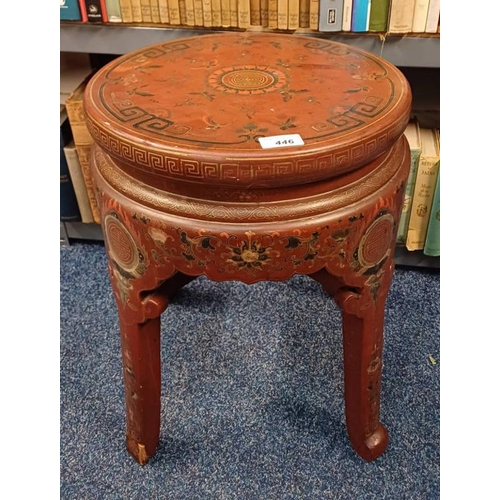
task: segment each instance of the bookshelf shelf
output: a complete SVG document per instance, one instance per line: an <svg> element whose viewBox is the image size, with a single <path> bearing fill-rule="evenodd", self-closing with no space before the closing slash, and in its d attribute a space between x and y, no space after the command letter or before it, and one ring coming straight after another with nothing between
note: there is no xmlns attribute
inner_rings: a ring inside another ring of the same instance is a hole
<svg viewBox="0 0 500 500"><path fill-rule="evenodd" d="M153 44L174 39L226 31L229 30L206 28L173 28L161 26L127 25L116 25L104 24L97 25L72 22L60 22L60 50L66 52L80 52L100 54L111 54L120 55ZM388 35L384 37L375 33L365 33L361 34L349 33L324 33L302 29L294 32L299 35L333 39L339 42L348 44L382 57L397 66L428 68L440 68L440 39L438 35Z"/></svg>

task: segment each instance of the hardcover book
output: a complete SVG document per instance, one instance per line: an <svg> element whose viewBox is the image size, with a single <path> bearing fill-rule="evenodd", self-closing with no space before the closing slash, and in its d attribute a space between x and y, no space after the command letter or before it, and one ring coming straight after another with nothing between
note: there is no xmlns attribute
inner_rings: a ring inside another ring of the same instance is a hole
<svg viewBox="0 0 500 500"><path fill-rule="evenodd" d="M169 5L168 0L158 0L158 5L160 21L163 24L169 24L170 22L169 9Z"/></svg>
<svg viewBox="0 0 500 500"><path fill-rule="evenodd" d="M438 170L437 181L430 216L427 232L423 253L429 256L440 256L440 170ZM438 168L440 169L440 162L439 161Z"/></svg>
<svg viewBox="0 0 500 500"><path fill-rule="evenodd" d="M133 22L138 23L138 22L142 22L141 0L131 0L131 6Z"/></svg>
<svg viewBox="0 0 500 500"><path fill-rule="evenodd" d="M261 10L260 0L250 0L250 22L252 26L261 26L260 12ZM289 0L292 1L294 0Z"/></svg>
<svg viewBox="0 0 500 500"><path fill-rule="evenodd" d="M142 21L145 23L152 23L151 11L151 7L150 0L140 0L141 2L141 7Z"/></svg>
<svg viewBox="0 0 500 500"><path fill-rule="evenodd" d="M435 33L439 32L440 3L440 0L430 0L427 16L425 32L428 33Z"/></svg>
<svg viewBox="0 0 500 500"><path fill-rule="evenodd" d="M313 30L318 30L319 26L319 0L310 0L310 9L309 28Z"/></svg>
<svg viewBox="0 0 500 500"><path fill-rule="evenodd" d="M108 21L115 23L122 23L122 20L120 4L120 0L105 0L106 9L107 13Z"/></svg>
<svg viewBox="0 0 500 500"><path fill-rule="evenodd" d="M150 0L151 15L152 23L157 24L161 23L160 22L159 5L159 1L157 0Z"/></svg>
<svg viewBox="0 0 500 500"><path fill-rule="evenodd" d="M132 23L133 21L132 8L131 0L119 0L122 22L125 23Z"/></svg>
<svg viewBox="0 0 500 500"><path fill-rule="evenodd" d="M276 29L277 29L278 25L278 0L268 0L268 16L269 28ZM309 23L309 19L308 22ZM308 25L309 28L309 24Z"/></svg>
<svg viewBox="0 0 500 500"><path fill-rule="evenodd" d="M269 23L268 14L268 0L260 0L260 9L261 25L264 27L268 27Z"/></svg>
<svg viewBox="0 0 500 500"><path fill-rule="evenodd" d="M373 32L380 32L385 33L387 30L387 25L389 16L390 0L371 0L371 4L369 22L369 26L368 31Z"/></svg>
<svg viewBox="0 0 500 500"><path fill-rule="evenodd" d="M299 0L289 0L288 13L288 30L295 30L299 28L299 18L300 4Z"/></svg>
<svg viewBox="0 0 500 500"><path fill-rule="evenodd" d="M409 33L412 29L415 0L391 0L390 15L389 14L388 31L391 33Z"/></svg>
<svg viewBox="0 0 500 500"><path fill-rule="evenodd" d="M194 0L187 0L185 1L186 9L186 25L189 26L195 26L195 13ZM222 2L227 1L229 0L222 0Z"/></svg>
<svg viewBox="0 0 500 500"><path fill-rule="evenodd" d="M300 0L299 3L299 27L309 28L309 7L310 3L309 0Z"/></svg>
<svg viewBox="0 0 500 500"><path fill-rule="evenodd" d="M343 14L342 21L342 31L349 32L351 31L352 21L352 8L353 0L344 0Z"/></svg>
<svg viewBox="0 0 500 500"><path fill-rule="evenodd" d="M210 0L202 0L203 18L203 26L206 27L212 27L212 1ZM251 0L248 0L248 4L249 2Z"/></svg>
<svg viewBox="0 0 500 500"><path fill-rule="evenodd" d="M326 32L342 31L343 3L344 0L320 0L319 5L319 31Z"/></svg>
<svg viewBox="0 0 500 500"><path fill-rule="evenodd" d="M71 180L67 163L64 153L64 147L72 140L71 129L65 108L61 105L60 118L60 221L80 221L81 218L75 193Z"/></svg>
<svg viewBox="0 0 500 500"><path fill-rule="evenodd" d="M169 14L169 19L170 24L175 25L180 25L181 21L180 20L180 11L179 0L168 0Z"/></svg>
<svg viewBox="0 0 500 500"><path fill-rule="evenodd" d="M371 6L371 0L353 0L352 13L351 32L367 32L369 27L369 22Z"/></svg>
<svg viewBox="0 0 500 500"><path fill-rule="evenodd" d="M436 130L427 128L420 128L422 150L416 177L413 198L408 227L408 231L406 245L407 249L411 251L424 249L426 234L436 185L440 159L438 134Z"/></svg>
<svg viewBox="0 0 500 500"><path fill-rule="evenodd" d="M92 178L90 172L90 151L93 140L89 132L85 121L83 109L83 97L84 91L90 77L83 81L66 100L66 108L73 137L76 146L79 159L92 211L94 222L100 224L100 216L94 191Z"/></svg>
<svg viewBox="0 0 500 500"><path fill-rule="evenodd" d="M288 26L288 0L278 0L278 29L286 30Z"/></svg>
<svg viewBox="0 0 500 500"><path fill-rule="evenodd" d="M82 21L82 16L80 8L79 1L77 0L60 0L60 20L78 21Z"/></svg>
<svg viewBox="0 0 500 500"><path fill-rule="evenodd" d="M85 0L85 5L87 18L89 23L101 23L105 22L103 18L103 7L105 9L105 4L104 0Z"/></svg>
<svg viewBox="0 0 500 500"><path fill-rule="evenodd" d="M238 8L238 27L243 28L248 28L250 25L250 0L238 0L237 4Z"/></svg>
<svg viewBox="0 0 500 500"><path fill-rule="evenodd" d="M414 11L413 15L412 32L417 33L421 33L425 32L426 27L426 23L429 5L429 0L416 0L415 3Z"/></svg>
<svg viewBox="0 0 500 500"><path fill-rule="evenodd" d="M416 174L419 164L421 152L421 148L420 129L417 120L409 121L404 134L409 144L411 155L411 162L409 174L405 188L405 192L403 202L403 206L396 239L396 244L400 245L404 245L406 241L410 211L411 210Z"/></svg>
<svg viewBox="0 0 500 500"><path fill-rule="evenodd" d="M81 169L75 144L72 139L71 142L64 147L64 153L68 167L69 173L74 190L82 222L85 223L93 223L94 221L85 183Z"/></svg>

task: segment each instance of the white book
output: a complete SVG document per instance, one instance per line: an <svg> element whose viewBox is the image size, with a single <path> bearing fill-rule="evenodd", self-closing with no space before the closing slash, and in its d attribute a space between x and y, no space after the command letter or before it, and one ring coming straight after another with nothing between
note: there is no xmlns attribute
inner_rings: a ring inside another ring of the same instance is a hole
<svg viewBox="0 0 500 500"><path fill-rule="evenodd" d="M426 24L429 5L430 0L416 0L415 5L413 16L412 32L417 33L424 33L426 28Z"/></svg>
<svg viewBox="0 0 500 500"><path fill-rule="evenodd" d="M342 31L350 32L351 30L352 12L352 8L353 0L344 0L343 12L342 23Z"/></svg>
<svg viewBox="0 0 500 500"><path fill-rule="evenodd" d="M440 11L440 0L430 0L428 12L427 16L425 32L428 33L437 33Z"/></svg>
<svg viewBox="0 0 500 500"><path fill-rule="evenodd" d="M390 33L408 33L412 31L414 7L415 7L415 0L392 0L391 3L390 13L388 27Z"/></svg>

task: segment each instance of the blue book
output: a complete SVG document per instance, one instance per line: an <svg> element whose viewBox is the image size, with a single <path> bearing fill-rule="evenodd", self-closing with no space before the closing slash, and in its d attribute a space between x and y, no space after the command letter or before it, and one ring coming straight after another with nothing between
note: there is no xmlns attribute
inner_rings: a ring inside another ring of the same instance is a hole
<svg viewBox="0 0 500 500"><path fill-rule="evenodd" d="M65 222L70 221L81 221L81 217L76 196L70 175L66 157L64 152L64 148L72 139L72 133L68 117L65 109L62 108L60 118L60 220Z"/></svg>
<svg viewBox="0 0 500 500"><path fill-rule="evenodd" d="M369 28L370 11L371 5L371 0L353 0L352 13L352 17L351 32L367 32Z"/></svg>
<svg viewBox="0 0 500 500"><path fill-rule="evenodd" d="M78 0L60 0L60 20L81 21L82 18L79 5Z"/></svg>

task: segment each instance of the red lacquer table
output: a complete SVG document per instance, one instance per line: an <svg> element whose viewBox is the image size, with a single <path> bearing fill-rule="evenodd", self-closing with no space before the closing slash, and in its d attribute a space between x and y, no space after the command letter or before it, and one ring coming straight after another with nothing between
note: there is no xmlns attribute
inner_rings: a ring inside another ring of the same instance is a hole
<svg viewBox="0 0 500 500"><path fill-rule="evenodd" d="M143 465L156 451L160 426L160 316L177 290L200 274L216 281L237 280L250 284L263 280L285 280L296 274L305 274L321 283L342 310L346 420L353 449L364 459L373 460L385 451L389 437L379 418L384 309L394 269L393 256L404 188L411 158L403 133L410 114L411 94L407 81L397 69L378 57L335 42L303 36L278 34L222 33L177 40L145 48L112 61L92 78L84 94L87 124L94 139L92 170L109 261L109 270L119 312L126 399L127 449Z"/></svg>

